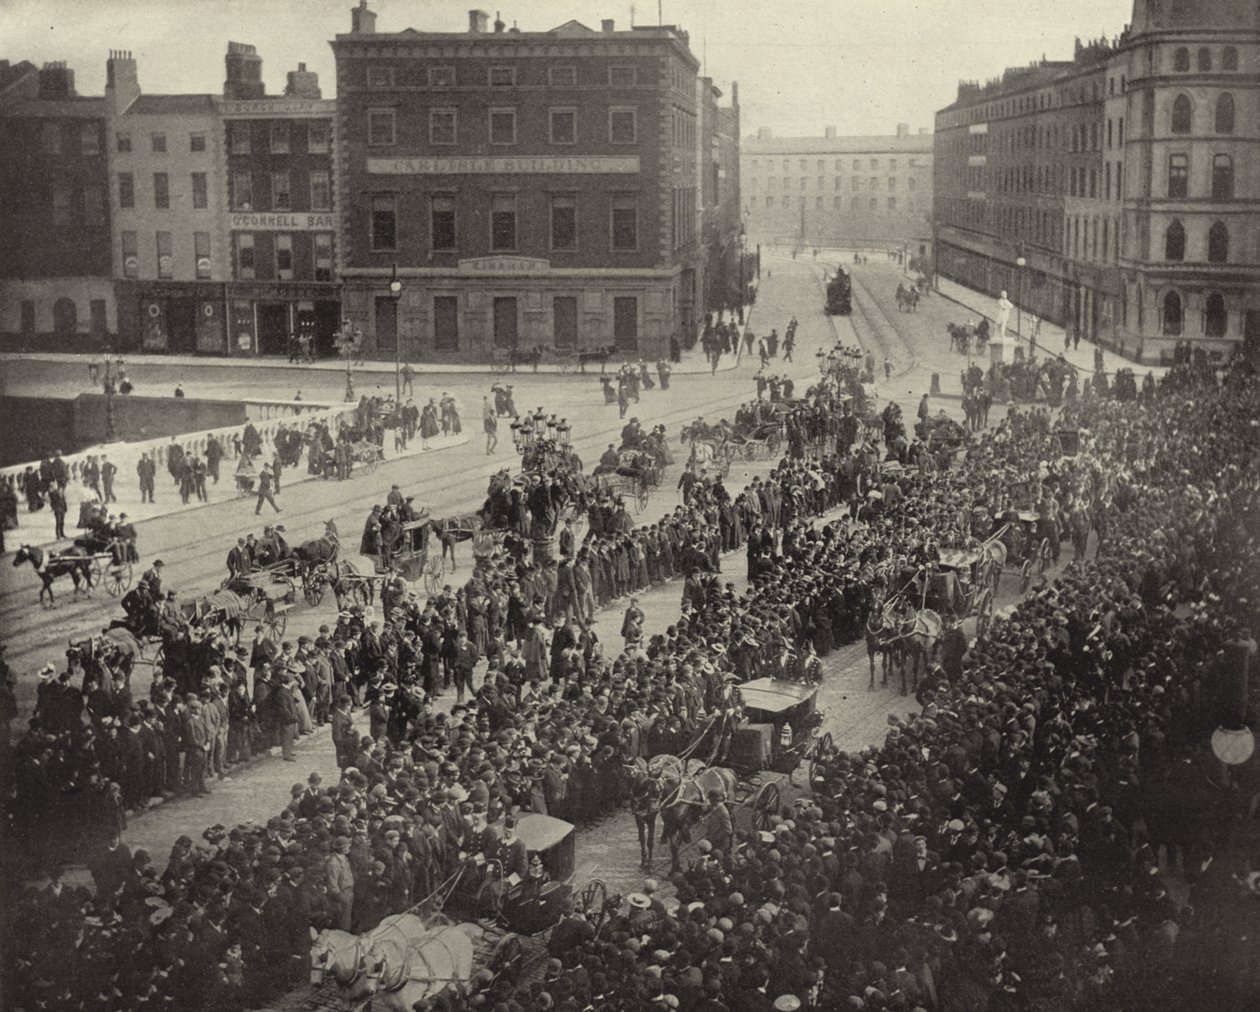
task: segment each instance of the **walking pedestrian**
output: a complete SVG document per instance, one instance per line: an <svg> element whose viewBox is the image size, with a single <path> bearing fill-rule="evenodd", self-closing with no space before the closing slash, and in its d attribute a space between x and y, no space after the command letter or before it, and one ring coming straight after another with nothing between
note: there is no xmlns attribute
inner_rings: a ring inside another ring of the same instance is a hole
<svg viewBox="0 0 1260 1012"><path fill-rule="evenodd" d="M137 462L137 472L139 480L139 488L143 503L154 503L156 464L151 456L145 455Z"/></svg>
<svg viewBox="0 0 1260 1012"><path fill-rule="evenodd" d="M890 358L886 356L884 360L884 373L886 382L891 380L892 370L892 362Z"/></svg>
<svg viewBox="0 0 1260 1012"><path fill-rule="evenodd" d="M113 484L118 470L116 465L107 459L107 456L103 454L101 458L101 481L104 493L104 500L106 504L118 502L113 490Z"/></svg>
<svg viewBox="0 0 1260 1012"><path fill-rule="evenodd" d="M497 416L494 406L491 402L489 396L483 396L483 428L486 435L485 454L490 455L496 451L497 445Z"/></svg>
<svg viewBox="0 0 1260 1012"><path fill-rule="evenodd" d="M65 530L65 518L68 510L68 506L64 491L61 487L54 485L48 491L48 501L55 518L55 537L60 540L67 537Z"/></svg>
<svg viewBox="0 0 1260 1012"><path fill-rule="evenodd" d="M270 504L277 514L282 511L276 503L273 495L274 485L274 479L271 473L271 464L264 464L259 476L258 495L255 513L260 514L262 505L266 502Z"/></svg>

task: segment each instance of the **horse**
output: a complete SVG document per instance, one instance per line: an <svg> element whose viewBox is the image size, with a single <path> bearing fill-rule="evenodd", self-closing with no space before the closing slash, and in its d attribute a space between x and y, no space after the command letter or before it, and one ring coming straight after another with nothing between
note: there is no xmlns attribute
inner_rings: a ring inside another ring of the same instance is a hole
<svg viewBox="0 0 1260 1012"><path fill-rule="evenodd" d="M899 668L901 676L901 695L907 695L906 672L907 663L912 667L912 688L917 688L920 662L926 675L943 631L943 623L938 613L930 609L923 609L901 619L893 612L886 612L885 623L886 648Z"/></svg>
<svg viewBox="0 0 1260 1012"><path fill-rule="evenodd" d="M28 561L43 583L38 599L42 605L47 595L48 607L55 607L54 580L69 575L74 585L74 593L91 594L91 559L83 549L74 546L59 553L47 552L36 546L22 545L13 557L13 567L19 567Z"/></svg>
<svg viewBox="0 0 1260 1012"><path fill-rule="evenodd" d="M415 1005L448 989L459 992L465 988L472 975L474 953L473 942L482 933L475 925L448 925L429 930L413 915L400 915L382 922L361 963L373 1011L410 1012ZM400 923L386 927L389 921L399 922L405 917L421 924L419 933Z"/></svg>
<svg viewBox="0 0 1260 1012"><path fill-rule="evenodd" d="M605 373L607 363L616 352L616 345L609 345L604 347L597 347L593 349L579 350L577 354L577 360L580 372L585 373L585 364L597 362L601 365L601 376Z"/></svg>
<svg viewBox="0 0 1260 1012"><path fill-rule="evenodd" d="M370 931L358 935L337 929L327 929L318 933L311 927L311 984L321 985L329 973L345 994L352 1001L369 997L372 991L365 972L365 963L377 939L391 937L400 932L415 936L423 934L427 929L421 918L408 914L398 914L386 918Z"/></svg>
<svg viewBox="0 0 1260 1012"><path fill-rule="evenodd" d="M691 828L698 822L706 807L709 791L714 790L721 792L725 801L732 802L736 795L737 777L731 769L722 767L709 767L697 759L680 760L672 756L656 756L647 767L650 773L660 772L664 783L660 812L662 820L662 839L669 844L671 856L671 874L681 869L679 860L682 848L691 841Z"/></svg>
<svg viewBox="0 0 1260 1012"><path fill-rule="evenodd" d="M330 529L320 538L305 542L292 550L292 554L305 568L321 564L330 564L336 561L340 547L339 537Z"/></svg>

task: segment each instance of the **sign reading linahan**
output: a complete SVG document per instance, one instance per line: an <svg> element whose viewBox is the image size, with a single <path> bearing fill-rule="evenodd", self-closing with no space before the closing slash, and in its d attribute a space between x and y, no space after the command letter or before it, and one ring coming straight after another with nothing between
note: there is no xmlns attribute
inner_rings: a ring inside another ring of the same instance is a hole
<svg viewBox="0 0 1260 1012"><path fill-rule="evenodd" d="M505 156L499 157L389 158L367 158L367 171L371 174L400 175L532 174L638 174L640 159L636 156L559 156L551 157Z"/></svg>
<svg viewBox="0 0 1260 1012"><path fill-rule="evenodd" d="M331 213L271 213L235 212L230 214L230 229L235 230L314 231L335 229L335 215Z"/></svg>

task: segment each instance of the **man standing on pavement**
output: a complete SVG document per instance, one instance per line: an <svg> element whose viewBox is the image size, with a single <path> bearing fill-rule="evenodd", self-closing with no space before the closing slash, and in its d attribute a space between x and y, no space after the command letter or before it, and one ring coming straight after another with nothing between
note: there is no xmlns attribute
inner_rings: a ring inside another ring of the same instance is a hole
<svg viewBox="0 0 1260 1012"><path fill-rule="evenodd" d="M139 480L139 488L143 503L154 503L156 464L150 455L143 455L137 463L137 472Z"/></svg>
<svg viewBox="0 0 1260 1012"><path fill-rule="evenodd" d="M277 514L281 511L273 496L273 491L279 491L275 487L270 464L264 464L259 476L258 496L255 513L259 515L264 502L269 503Z"/></svg>
<svg viewBox="0 0 1260 1012"><path fill-rule="evenodd" d="M624 613L621 633L628 649L630 643L640 641L642 637L642 626L644 619L644 613L639 606L639 601L638 597L632 597L629 606Z"/></svg>
<svg viewBox="0 0 1260 1012"><path fill-rule="evenodd" d="M68 506L63 489L59 485L54 485L49 488L48 495L49 504L55 518L55 538L62 539L67 537L65 530L65 518L68 510Z"/></svg>
<svg viewBox="0 0 1260 1012"><path fill-rule="evenodd" d="M454 670L455 683L457 694L457 703L464 703L466 688L470 697L474 695L473 680L473 672L481 654L476 645L469 640L466 629L460 628L455 647Z"/></svg>
<svg viewBox="0 0 1260 1012"><path fill-rule="evenodd" d="M296 762L293 750L298 724L298 713L293 694L292 679L286 675L282 682L275 690L275 705L274 710L280 734L283 761Z"/></svg>
<svg viewBox="0 0 1260 1012"><path fill-rule="evenodd" d="M108 504L117 502L113 489L114 481L118 470L116 465L107 459L107 455L102 454L100 470L104 502Z"/></svg>
<svg viewBox="0 0 1260 1012"><path fill-rule="evenodd" d="M483 426L486 436L486 454L490 455L494 453L497 447L497 414L489 396L483 396Z"/></svg>
<svg viewBox="0 0 1260 1012"><path fill-rule="evenodd" d="M194 696L188 703L188 708L184 720L184 741L187 752L189 793L194 796L203 796L211 793L206 785L206 773L210 744L209 730L203 717L201 702Z"/></svg>
<svg viewBox="0 0 1260 1012"><path fill-rule="evenodd" d="M349 861L350 839L345 836L334 837L332 848L333 852L325 862L325 884L333 912L332 921L335 928L347 932L351 930L355 880Z"/></svg>

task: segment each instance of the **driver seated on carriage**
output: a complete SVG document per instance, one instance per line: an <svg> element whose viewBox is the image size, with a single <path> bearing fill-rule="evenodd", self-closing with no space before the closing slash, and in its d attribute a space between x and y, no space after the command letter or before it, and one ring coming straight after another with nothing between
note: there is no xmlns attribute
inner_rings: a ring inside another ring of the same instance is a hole
<svg viewBox="0 0 1260 1012"><path fill-rule="evenodd" d="M122 597L121 604L127 616L126 626L136 637L157 636L161 631L162 611L159 602L156 598L148 581L143 579Z"/></svg>
<svg viewBox="0 0 1260 1012"><path fill-rule="evenodd" d="M621 449L639 449L642 445L646 435L637 417L632 417L628 423L621 430Z"/></svg>
<svg viewBox="0 0 1260 1012"><path fill-rule="evenodd" d="M254 556L254 561L258 566L265 567L283 561L291 556L292 551L282 535L285 530L284 525L266 525L262 537L257 541Z"/></svg>
<svg viewBox="0 0 1260 1012"><path fill-rule="evenodd" d="M599 459L599 463L593 473L596 476L615 472L620 462L620 454L613 443L609 443L607 448L601 455Z"/></svg>

